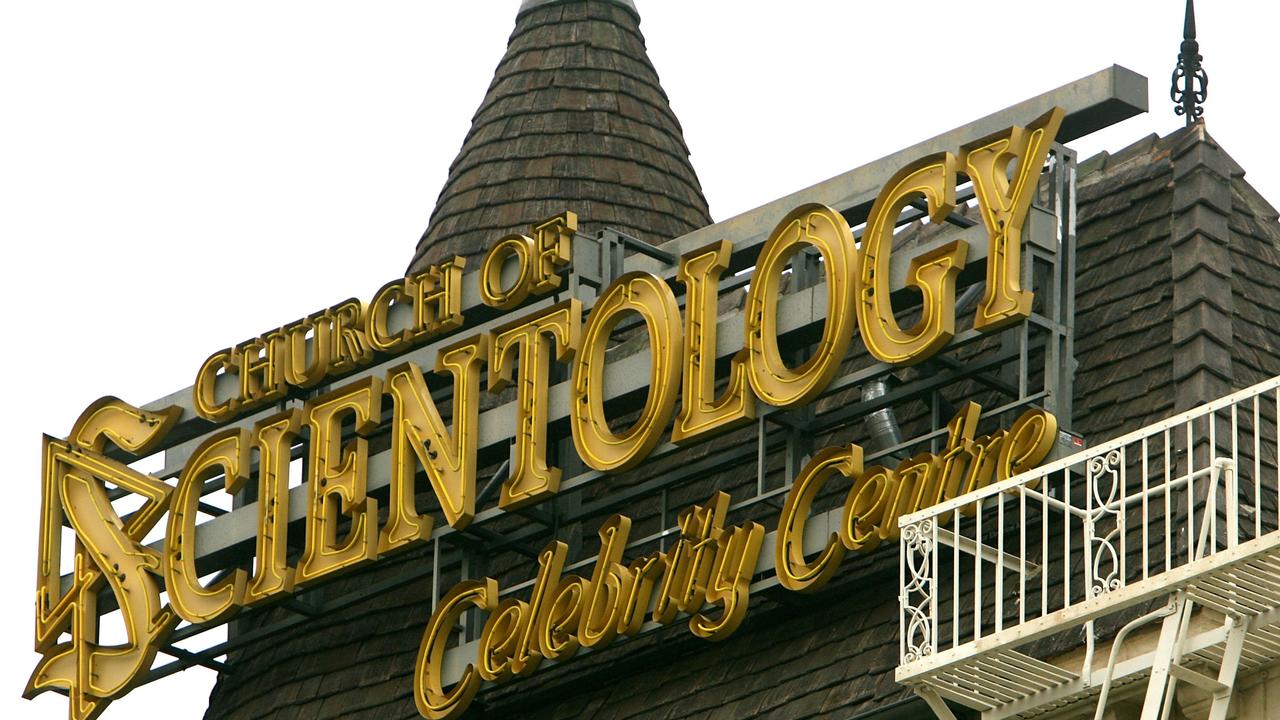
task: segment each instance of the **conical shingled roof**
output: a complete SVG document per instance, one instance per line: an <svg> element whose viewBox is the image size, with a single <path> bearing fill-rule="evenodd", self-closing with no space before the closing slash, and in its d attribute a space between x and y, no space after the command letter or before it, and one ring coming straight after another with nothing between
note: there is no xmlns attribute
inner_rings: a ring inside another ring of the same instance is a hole
<svg viewBox="0 0 1280 720"><path fill-rule="evenodd" d="M508 47L449 174L411 263L411 271L453 255L476 256L504 234L527 231L530 224L567 210L577 213L580 231L591 233L607 226L656 244L712 222L677 119L648 58L635 7L622 0L527 0L521 7Z"/></svg>

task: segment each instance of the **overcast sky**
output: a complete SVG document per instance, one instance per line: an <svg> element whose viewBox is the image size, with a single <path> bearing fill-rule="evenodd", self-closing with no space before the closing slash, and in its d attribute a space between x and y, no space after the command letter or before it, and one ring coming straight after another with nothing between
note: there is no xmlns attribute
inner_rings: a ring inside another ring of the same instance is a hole
<svg viewBox="0 0 1280 720"><path fill-rule="evenodd" d="M403 271L510 34L518 2L86 2L0 2L0 291L15 320L0 356L9 399L0 437L8 463L4 530L12 572L0 597L4 620L0 667L0 717L64 717L66 699L49 694L32 703L16 699L38 657L30 650L41 431L63 437L86 404L107 393L140 404L188 386L208 353L353 295L364 298ZM1117 62L1151 80L1151 113L1073 145L1084 155L1178 128L1167 93L1182 26L1182 0L1038 2L706 2L637 0L651 56L682 125L715 220L721 220ZM1207 126L1267 198L1280 199L1275 139L1277 2L1202 1L1198 21L1210 88ZM143 688L111 708L105 718L200 718L213 676L198 669Z"/></svg>

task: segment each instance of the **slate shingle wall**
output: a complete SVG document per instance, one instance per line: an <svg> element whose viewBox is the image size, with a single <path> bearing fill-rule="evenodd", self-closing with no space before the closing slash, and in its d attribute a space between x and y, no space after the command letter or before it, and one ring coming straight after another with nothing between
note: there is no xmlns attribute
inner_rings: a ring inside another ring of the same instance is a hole
<svg viewBox="0 0 1280 720"><path fill-rule="evenodd" d="M1172 413L1172 394L1167 391L1172 381L1171 328L1172 287L1169 248L1172 171L1162 142L1151 136L1112 156L1097 158L1081 165L1077 202L1077 248L1075 350L1079 365L1075 380L1073 428L1094 442L1117 436Z"/></svg>
<svg viewBox="0 0 1280 720"><path fill-rule="evenodd" d="M1230 247L1233 263L1232 288L1235 297L1233 373L1236 386L1246 386L1280 374L1280 225L1277 221L1277 211L1250 186L1245 182L1241 174L1234 174L1231 181L1232 199L1232 213L1230 219Z"/></svg>

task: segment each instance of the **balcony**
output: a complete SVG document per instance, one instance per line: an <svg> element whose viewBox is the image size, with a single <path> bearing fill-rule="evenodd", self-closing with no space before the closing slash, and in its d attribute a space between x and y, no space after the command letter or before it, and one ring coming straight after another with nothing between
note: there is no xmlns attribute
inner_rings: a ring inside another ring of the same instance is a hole
<svg viewBox="0 0 1280 720"><path fill-rule="evenodd" d="M901 518L900 663L896 677L926 699L940 719L954 718L946 700L980 712L984 720L1057 714L1072 717L1102 717L1108 703L1122 697L1141 703L1143 720L1166 717L1177 687L1201 693L1210 718L1224 718L1237 675L1280 659L1280 476L1277 467L1280 378L1276 378L1005 481Z"/></svg>

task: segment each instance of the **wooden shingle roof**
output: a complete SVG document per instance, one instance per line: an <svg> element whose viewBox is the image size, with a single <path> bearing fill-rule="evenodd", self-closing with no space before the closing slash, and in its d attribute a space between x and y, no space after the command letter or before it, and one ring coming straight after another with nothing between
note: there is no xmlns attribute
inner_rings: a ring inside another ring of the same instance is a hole
<svg viewBox="0 0 1280 720"><path fill-rule="evenodd" d="M636 12L629 2L603 1L538 1L523 5L506 50L438 199L427 229L414 250L411 271L453 255L476 256L505 234L527 231L530 224L570 209L578 215L580 232L592 233L607 226L656 245L712 222L680 128L648 56Z"/></svg>

